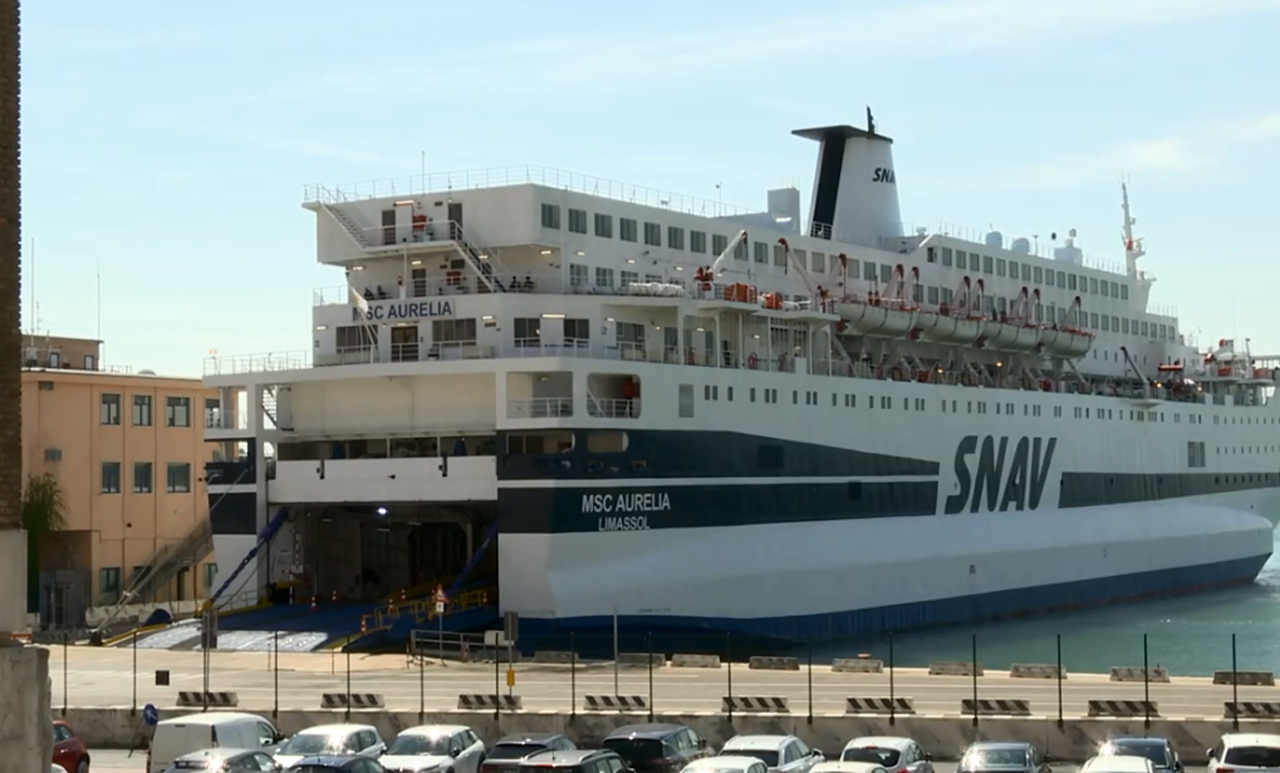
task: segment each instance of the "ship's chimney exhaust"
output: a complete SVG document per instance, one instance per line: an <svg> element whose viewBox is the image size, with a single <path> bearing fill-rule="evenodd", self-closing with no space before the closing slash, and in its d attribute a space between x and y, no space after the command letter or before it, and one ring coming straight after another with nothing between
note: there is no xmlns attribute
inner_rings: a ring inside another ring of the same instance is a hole
<svg viewBox="0 0 1280 773"><path fill-rule="evenodd" d="M881 237L902 236L902 227L892 154L892 139L876 133L873 115L868 107L866 130L845 125L821 127L794 131L794 135L818 141L820 145L811 201L810 235L854 244L875 245Z"/></svg>

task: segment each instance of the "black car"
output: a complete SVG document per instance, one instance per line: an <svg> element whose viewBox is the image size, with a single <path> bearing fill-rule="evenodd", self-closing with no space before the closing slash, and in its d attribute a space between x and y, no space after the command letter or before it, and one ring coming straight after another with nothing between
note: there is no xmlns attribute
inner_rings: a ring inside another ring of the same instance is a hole
<svg viewBox="0 0 1280 773"><path fill-rule="evenodd" d="M522 765L522 761L529 755L548 750L557 751L570 751L578 749L576 744L563 734L553 733L525 733L505 736L489 749L479 769L480 773L513 773Z"/></svg>
<svg viewBox="0 0 1280 773"><path fill-rule="evenodd" d="M1047 756L1041 754L1034 744L1023 742L980 742L969 745L957 766L957 773L1052 773Z"/></svg>
<svg viewBox="0 0 1280 773"><path fill-rule="evenodd" d="M164 773L185 773L189 771L216 771L220 773L260 773L264 771L280 771L280 767L271 756L262 750L243 750L216 748L189 753L178 757Z"/></svg>
<svg viewBox="0 0 1280 773"><path fill-rule="evenodd" d="M549 750L536 753L525 758L521 763L518 773L632 773L620 756L610 750L577 750L563 751Z"/></svg>
<svg viewBox="0 0 1280 773"><path fill-rule="evenodd" d="M326 756L306 756L293 764L286 770L290 773L386 773L385 768L374 759L362 757L338 756Z"/></svg>
<svg viewBox="0 0 1280 773"><path fill-rule="evenodd" d="M1167 739L1155 737L1121 737L1108 740L1099 750L1099 756L1134 756L1143 757L1151 761L1156 773L1183 773L1183 764Z"/></svg>
<svg viewBox="0 0 1280 773"><path fill-rule="evenodd" d="M621 727L609 735L602 743L603 748L616 752L635 773L679 773L689 762L712 755L707 742L688 726L669 724L642 724Z"/></svg>

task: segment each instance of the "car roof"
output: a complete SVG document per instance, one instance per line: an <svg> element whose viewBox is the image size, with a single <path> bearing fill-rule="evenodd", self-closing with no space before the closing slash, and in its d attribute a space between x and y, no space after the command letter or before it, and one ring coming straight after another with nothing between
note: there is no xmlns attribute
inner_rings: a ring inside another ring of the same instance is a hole
<svg viewBox="0 0 1280 773"><path fill-rule="evenodd" d="M251 749L229 748L211 748L179 755L175 760L192 761L213 758L221 759L235 757L256 751Z"/></svg>
<svg viewBox="0 0 1280 773"><path fill-rule="evenodd" d="M1123 743L1148 746L1160 745L1162 746L1169 745L1168 739L1161 737L1146 737L1124 736L1120 736L1108 739L1108 743Z"/></svg>
<svg viewBox="0 0 1280 773"><path fill-rule="evenodd" d="M547 732L530 732L524 733L511 734L503 737L496 744L542 743L545 743L558 738L563 737L563 733Z"/></svg>
<svg viewBox="0 0 1280 773"><path fill-rule="evenodd" d="M613 731L606 739L629 738L663 738L677 731L684 729L683 725L660 723L648 723L623 726Z"/></svg>
<svg viewBox="0 0 1280 773"><path fill-rule="evenodd" d="M1030 748L1031 744L1027 742L1017 741L983 741L973 743L969 746L969 750L994 750L998 749L1017 750L1026 750Z"/></svg>
<svg viewBox="0 0 1280 773"><path fill-rule="evenodd" d="M855 738L845 745L845 749L874 747L895 749L900 751L914 742L912 739L904 737L884 736L865 736Z"/></svg>
<svg viewBox="0 0 1280 773"><path fill-rule="evenodd" d="M410 735L432 736L451 735L471 729L465 725L436 724L434 725L421 725L408 728L400 731L399 736Z"/></svg>
<svg viewBox="0 0 1280 773"><path fill-rule="evenodd" d="M363 758L357 757L326 755L315 755L303 757L291 765L290 768L306 765L316 765L328 767L342 768L355 761Z"/></svg>
<svg viewBox="0 0 1280 773"><path fill-rule="evenodd" d="M723 748L743 748L747 747L780 749L792 740L794 736L784 735L738 735L726 742Z"/></svg>
<svg viewBox="0 0 1280 773"><path fill-rule="evenodd" d="M714 756L695 760L688 763L686 769L710 768L719 765L728 765L746 767L755 764L763 764L761 760L755 757L742 755L721 754Z"/></svg>
<svg viewBox="0 0 1280 773"><path fill-rule="evenodd" d="M543 750L530 755L522 760L521 765L537 764L544 765L563 765L568 766L578 764L585 760L601 754L607 754L614 755L612 751L597 749L576 749L572 750Z"/></svg>
<svg viewBox="0 0 1280 773"><path fill-rule="evenodd" d="M1129 755L1107 756L1109 757L1097 756L1086 762L1086 769L1100 768L1111 773L1143 773L1151 767L1150 761L1144 757Z"/></svg>
<svg viewBox="0 0 1280 773"><path fill-rule="evenodd" d="M267 722L263 717L253 714L237 712L208 712L206 713L191 714L163 720L157 724L164 725L212 725L227 721L238 721L249 720Z"/></svg>
<svg viewBox="0 0 1280 773"><path fill-rule="evenodd" d="M1227 733L1222 736L1222 742L1227 746L1263 746L1280 747L1280 735L1251 733Z"/></svg>
<svg viewBox="0 0 1280 773"><path fill-rule="evenodd" d="M869 770L878 769L885 770L884 766L878 763L845 761L825 761L815 764L811 770L820 773L825 773L829 771L833 773L864 773Z"/></svg>
<svg viewBox="0 0 1280 773"><path fill-rule="evenodd" d="M320 725L311 727L298 731L297 735L333 735L367 730L376 731L374 727L369 725L355 724L331 724L329 725Z"/></svg>

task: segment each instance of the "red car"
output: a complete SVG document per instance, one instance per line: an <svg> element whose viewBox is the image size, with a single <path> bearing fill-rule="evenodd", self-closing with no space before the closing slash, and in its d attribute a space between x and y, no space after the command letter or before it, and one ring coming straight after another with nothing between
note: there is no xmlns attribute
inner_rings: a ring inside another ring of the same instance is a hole
<svg viewBox="0 0 1280 773"><path fill-rule="evenodd" d="M53 723L54 746L52 762L60 766L70 773L89 773L90 757L85 743L77 737L67 723L56 719Z"/></svg>

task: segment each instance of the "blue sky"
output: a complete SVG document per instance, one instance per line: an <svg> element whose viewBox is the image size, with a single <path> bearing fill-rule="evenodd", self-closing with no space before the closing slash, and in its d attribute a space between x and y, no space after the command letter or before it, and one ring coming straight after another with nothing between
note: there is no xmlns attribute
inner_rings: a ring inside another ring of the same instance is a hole
<svg viewBox="0 0 1280 773"><path fill-rule="evenodd" d="M1178 306L1186 333L1198 331L1201 341L1251 336L1255 353L1280 352L1274 222L1280 153L1280 0L1009 0L789 3L651 1L638 6L578 1L355 4L330 0L178 3L161 0L61 1L23 4L24 232L37 240L36 285L40 328L56 334L94 336L98 330L97 277L101 274L101 328L108 363L197 376L210 349L229 354L307 349L312 288L342 283L341 276L315 265L313 216L300 208L303 183L337 184L417 173L423 151L429 171L534 163L712 199L720 181L725 202L760 208L767 188L797 181L807 199L816 145L788 135L794 127L862 121L871 104L880 130L893 137L903 218L1042 235L1075 227L1088 256L1120 261L1119 179L1128 174L1137 218L1149 252L1143 267L1159 276L1153 301Z"/></svg>

